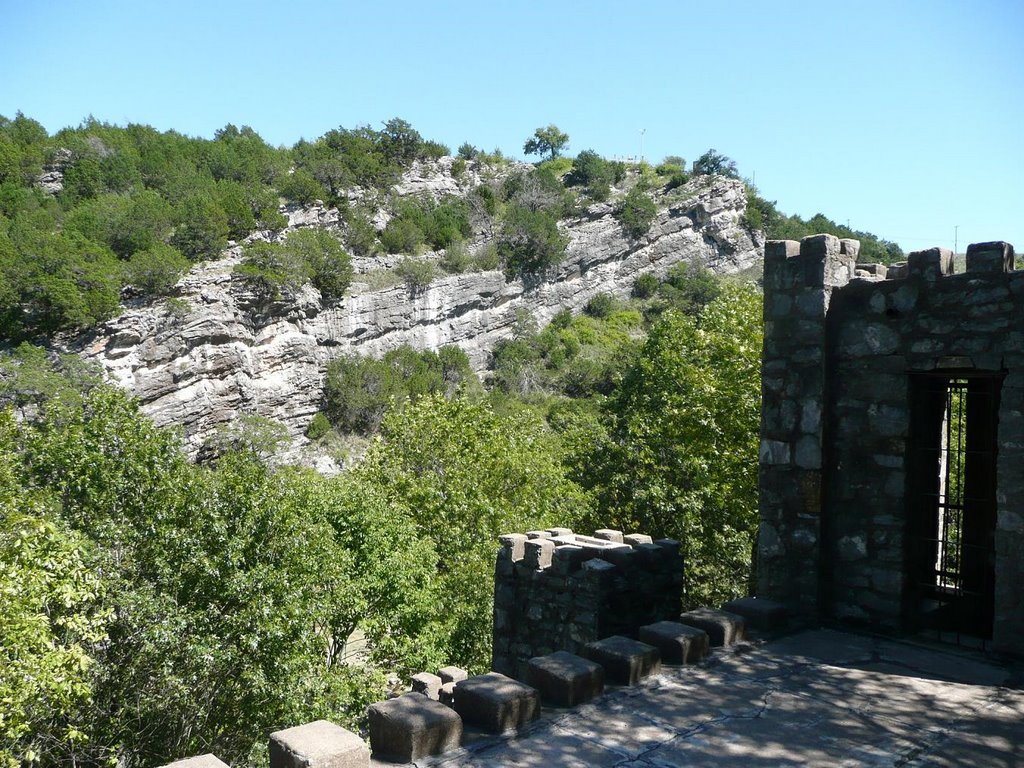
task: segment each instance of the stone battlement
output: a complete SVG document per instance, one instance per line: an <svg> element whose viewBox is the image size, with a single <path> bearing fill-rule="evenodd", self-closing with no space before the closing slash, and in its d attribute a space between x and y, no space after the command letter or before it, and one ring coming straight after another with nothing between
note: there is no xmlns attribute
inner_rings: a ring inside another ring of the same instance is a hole
<svg viewBox="0 0 1024 768"><path fill-rule="evenodd" d="M764 338L759 493L761 520L758 548L758 595L785 602L793 611L905 633L970 634L1000 650L1024 654L1024 600L1018 587L1024 576L1024 480L1020 467L1024 450L1024 270L1014 270L1014 247L998 240L968 246L965 272L955 273L953 254L942 247L913 252L905 263L891 266L856 264L859 243L818 234L800 241L770 241L765 248Z"/></svg>
<svg viewBox="0 0 1024 768"><path fill-rule="evenodd" d="M682 566L679 542L667 539L653 541L649 536L602 529L589 536L577 534L564 527L503 536L496 559L493 646L493 670L521 678L530 658L558 651L579 652L586 644L614 634L634 636L640 626L663 620L676 620L680 613Z"/></svg>

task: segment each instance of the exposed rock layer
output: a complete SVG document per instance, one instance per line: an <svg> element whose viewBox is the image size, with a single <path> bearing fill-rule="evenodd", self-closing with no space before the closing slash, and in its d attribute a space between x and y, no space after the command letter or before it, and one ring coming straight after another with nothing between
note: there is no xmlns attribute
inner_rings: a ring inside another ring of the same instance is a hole
<svg viewBox="0 0 1024 768"><path fill-rule="evenodd" d="M455 343L467 352L476 370L484 370L493 343L509 335L518 312L526 310L542 325L563 308L578 312L597 293L627 294L638 274L663 275L675 263L701 261L717 273L743 271L760 260L762 247L738 223L746 202L743 184L729 179L706 179L680 196L658 198L659 212L647 235L635 242L625 238L609 204L590 206L585 217L567 222L568 255L555 274L536 284L507 282L500 270L444 276L414 295L403 284L374 291L357 280L341 304L324 307L312 286L272 306L261 305L232 271L240 258L240 248L230 249L222 260L196 266L179 284L177 300L130 308L86 337L74 340L67 346L103 366L110 378L132 392L156 423L182 428L188 450L194 455L219 426L244 413L255 413L284 423L298 440L319 406L327 362L345 353L377 355L406 343L424 349ZM338 226L337 211L316 207L288 212L291 226ZM359 259L357 273L382 263ZM411 189L422 179L404 180Z"/></svg>

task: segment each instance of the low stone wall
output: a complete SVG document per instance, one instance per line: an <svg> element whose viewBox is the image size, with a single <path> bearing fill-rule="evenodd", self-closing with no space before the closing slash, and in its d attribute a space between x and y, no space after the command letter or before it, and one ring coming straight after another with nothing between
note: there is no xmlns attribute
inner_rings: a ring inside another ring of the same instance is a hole
<svg viewBox="0 0 1024 768"><path fill-rule="evenodd" d="M640 626L663 620L679 620L683 564L678 541L666 539L654 541L648 536L601 529L592 536L579 535L564 527L503 536L496 560L492 669L522 680L530 658L562 650L578 654L586 644L615 634L635 637Z"/></svg>

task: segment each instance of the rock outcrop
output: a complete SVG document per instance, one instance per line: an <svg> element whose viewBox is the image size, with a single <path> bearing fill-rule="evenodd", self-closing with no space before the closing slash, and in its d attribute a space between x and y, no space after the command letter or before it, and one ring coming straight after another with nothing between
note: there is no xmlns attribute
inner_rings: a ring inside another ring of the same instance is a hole
<svg viewBox="0 0 1024 768"><path fill-rule="evenodd" d="M133 393L157 424L178 426L193 456L218 428L243 413L255 413L284 423L299 445L305 428L320 407L322 385L328 361L345 354L379 355L404 343L425 349L453 343L466 351L477 371L485 369L494 343L510 334L518 313L526 310L542 325L563 308L578 312L599 292L627 295L635 278L642 273L665 274L674 263L700 261L718 273L741 271L760 262L763 245L738 224L747 200L740 181L706 177L669 196L658 196L659 212L647 235L636 241L626 239L608 204L592 205L581 218L565 222L570 242L567 257L552 276L536 283L508 282L499 270L442 276L414 294L403 284L375 290L359 277L381 261L358 259L356 281L342 302L324 307L316 290L309 286L275 305L262 304L233 273L242 248L232 247L221 260L196 266L179 282L175 299L128 308L121 316L64 345L101 365L111 379ZM337 211L318 207L287 211L291 226L340 226ZM410 188L447 189L444 183L425 181L422 169L402 182Z"/></svg>

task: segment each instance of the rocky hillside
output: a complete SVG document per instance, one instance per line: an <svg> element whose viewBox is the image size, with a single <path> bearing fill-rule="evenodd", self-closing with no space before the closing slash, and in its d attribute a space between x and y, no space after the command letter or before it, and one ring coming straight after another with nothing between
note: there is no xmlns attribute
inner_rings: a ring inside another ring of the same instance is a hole
<svg viewBox="0 0 1024 768"><path fill-rule="evenodd" d="M569 239L566 259L542 281L508 280L500 270L443 275L422 288L380 278L399 261L395 256L355 259L356 280L342 302L325 307L311 285L269 306L260 302L233 271L240 259L241 245L230 247L222 259L197 265L179 282L173 299L132 307L85 336L63 341L62 346L100 364L111 378L139 398L144 409L159 425L177 425L183 432L188 450L194 455L219 427L241 414L258 414L285 424L298 445L306 427L319 408L326 363L344 354L378 355L403 344L425 349L453 343L466 351L477 371L485 370L494 342L508 336L517 317L526 311L542 324L563 308L578 312L599 292L627 295L637 275L650 272L661 277L674 263L700 261L718 273L735 273L758 264L764 243L738 224L747 202L742 182L721 177L698 177L670 193L654 192L658 212L647 234L637 240L628 239L612 214L614 202L590 205L582 216L561 222ZM451 175L451 157L430 163L417 163L394 189L398 195L460 193L477 178L457 180ZM337 209L315 206L282 210L289 217L288 229L315 226L337 229L341 226ZM470 248L485 246L487 237L479 237ZM439 254L429 253L417 258L435 259Z"/></svg>

